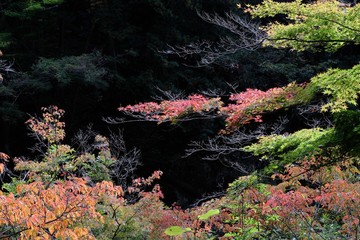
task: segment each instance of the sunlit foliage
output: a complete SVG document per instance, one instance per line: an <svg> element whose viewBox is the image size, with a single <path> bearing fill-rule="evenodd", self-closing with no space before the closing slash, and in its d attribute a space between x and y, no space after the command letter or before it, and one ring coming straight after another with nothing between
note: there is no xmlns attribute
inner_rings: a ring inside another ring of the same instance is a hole
<svg viewBox="0 0 360 240"><path fill-rule="evenodd" d="M360 29L360 7L357 3L354 7L349 4L333 0L319 1L315 1L311 3L305 3L300 0L289 2L279 2L271 0L266 0L261 4L254 6L250 6L247 10L255 17L265 18L266 17L273 17L280 14L286 14L286 23L278 22L272 22L263 28L269 36L269 44L279 47L289 47L298 50L303 50L308 49L316 51L322 50L333 51L337 50L346 44L358 44L360 41L359 35Z"/></svg>

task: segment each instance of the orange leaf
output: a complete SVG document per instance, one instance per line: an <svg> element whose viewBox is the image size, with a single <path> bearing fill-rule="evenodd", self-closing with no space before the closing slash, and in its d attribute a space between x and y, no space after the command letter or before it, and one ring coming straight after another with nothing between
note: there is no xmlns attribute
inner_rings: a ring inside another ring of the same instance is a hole
<svg viewBox="0 0 360 240"><path fill-rule="evenodd" d="M5 169L5 165L1 163L0 164L0 174L4 173Z"/></svg>

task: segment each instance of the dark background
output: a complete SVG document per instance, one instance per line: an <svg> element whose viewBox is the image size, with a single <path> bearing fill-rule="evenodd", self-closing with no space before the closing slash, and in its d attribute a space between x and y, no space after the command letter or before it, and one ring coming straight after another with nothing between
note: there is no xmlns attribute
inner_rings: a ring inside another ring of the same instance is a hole
<svg viewBox="0 0 360 240"><path fill-rule="evenodd" d="M254 51L239 51L235 54L226 57L226 61L203 67L191 67L199 60L197 56L181 59L173 55L164 55L160 51L167 51L168 46L185 45L191 42L205 40L217 41L220 36L230 34L223 29L205 22L196 14L196 10L222 14L230 10L241 15L241 9L236 8L237 1L195 0L178 1L174 0L137 0L131 1L113 0L64 0L62 4L44 5L39 9L32 9L22 0L3 0L0 4L0 47L4 54L2 59L12 63L14 72L2 72L4 79L0 86L0 151L5 152L13 157L23 155L32 156L28 149L34 143L28 136L24 122L30 117L26 114L41 114L41 107L55 105L67 111L65 116L67 135L66 141L70 143L72 136L80 129L85 129L88 124L93 123L93 129L105 135L111 130L122 128L129 148L136 146L142 151L142 165L137 174L146 177L153 170L161 169L164 173L161 183L165 193L165 199L168 204L175 201L185 206L204 194L222 190L240 174L216 161L209 162L201 160L201 156L195 155L189 158L183 158L185 148L191 140L202 140L215 136L224 124L222 119L196 121L184 123L175 126L165 123L160 126L152 123L131 123L119 125L109 125L102 120L103 117L122 117L117 107L152 100L159 92L157 88L169 91L182 92L186 95L210 89L221 89L228 93L233 90L226 83L238 85L238 92L247 88L267 89L271 87L283 86L293 81L302 82L307 81L317 73L332 67L348 68L359 60L359 48L350 45L335 54L306 52L296 53L283 49L264 48ZM242 156L233 156L240 160ZM252 3L260 1L246 1Z"/></svg>

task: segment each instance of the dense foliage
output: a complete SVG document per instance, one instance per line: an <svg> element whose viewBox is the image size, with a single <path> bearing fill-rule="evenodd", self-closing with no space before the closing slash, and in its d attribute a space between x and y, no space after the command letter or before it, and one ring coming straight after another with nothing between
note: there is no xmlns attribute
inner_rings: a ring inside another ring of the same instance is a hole
<svg viewBox="0 0 360 240"><path fill-rule="evenodd" d="M226 115L227 128L236 129L249 123L250 118L244 118L247 112L257 122L263 122L261 115L266 112L288 107L292 105L310 105L307 109L307 113L332 111L334 123L329 119L324 129L317 127L301 129L289 134L275 134L260 136L258 141L242 148L243 151L253 153L264 166L245 178L241 178L230 185L226 199L232 203L220 207L229 212L232 220L225 220L220 215L209 230L218 236L231 237L243 239L255 238L336 239L341 238L348 239L357 238L359 231L359 217L356 209L359 192L358 178L359 174L359 161L357 137L359 116L358 111L358 87L359 81L356 64L352 69L330 69L312 78L306 86L292 91L278 88L270 89L265 92L255 89L248 89L244 92L230 96L229 100L233 100L237 102L224 107L222 102L216 104L216 110L212 115ZM296 1L290 3L265 1L263 3L246 9L255 17L273 17L282 13L287 17L284 23L271 23L263 28L268 34L265 44L277 47L289 47L295 50L335 51L346 44L358 44L358 19L359 11L358 5L353 6L339 3L335 1L325 1L308 4ZM194 111L206 116L204 108L190 108L176 115L178 121L187 117ZM226 147L208 144L195 150L214 151L226 151ZM163 108L147 110L146 115L167 116ZM119 108L120 111L143 113L143 109L135 107ZM231 29L218 16L209 21ZM332 97L327 103L311 104L327 96ZM176 99L171 106L177 108L171 112L177 113L176 109L181 109ZM228 131L220 131L220 134L232 134ZM226 224L228 229L222 230ZM186 234L186 230L178 234ZM318 124L325 120L318 120Z"/></svg>
<svg viewBox="0 0 360 240"><path fill-rule="evenodd" d="M360 87L358 50L360 26L360 4L329 1L301 1L279 2L265 0L255 6L228 1L183 1L71 1L63 0L29 1L17 0L0 3L1 22L4 31L0 36L0 48L16 53L16 65L5 54L0 61L0 94L1 130L4 149L0 149L0 239L359 239L360 233L360 169L360 124L359 93ZM193 141L185 152L192 160L201 158L218 162L228 169L227 173L212 172L198 161L176 165L173 156L166 156L169 142L179 143L178 136L172 137L156 150L149 139L139 136L150 151L159 152L157 161L146 174L148 178L140 177L140 150L125 145L123 132L117 129L107 134L100 127L82 126L102 114L113 114L119 101L118 118L105 118L107 123L136 123L128 139L146 131L152 132L179 126ZM166 193L156 181L163 179L183 184L173 191L179 195L180 188L198 188L177 177L183 172L192 172L205 182L211 179L224 189L226 175L235 174L226 190L203 196L185 209L175 204L165 204ZM25 158L6 150L7 140L12 133L10 126L23 119L32 137L32 152ZM24 111L42 106L42 116L32 116L25 122ZM200 10L237 11L238 17L231 13L210 15ZM205 22L196 20L196 10L201 18L214 26L197 34ZM158 90L163 95L150 102L150 95ZM75 31L74 20L78 21L82 31ZM223 37L216 37L211 30L222 32ZM49 103L61 104L66 111ZM244 79L236 87L240 75ZM31 26L33 31L24 31ZM66 38L73 34L72 41ZM153 126L146 122L157 122Z"/></svg>

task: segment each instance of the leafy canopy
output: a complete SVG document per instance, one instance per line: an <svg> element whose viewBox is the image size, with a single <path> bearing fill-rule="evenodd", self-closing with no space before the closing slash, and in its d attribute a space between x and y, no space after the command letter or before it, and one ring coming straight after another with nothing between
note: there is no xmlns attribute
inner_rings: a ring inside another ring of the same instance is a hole
<svg viewBox="0 0 360 240"><path fill-rule="evenodd" d="M323 73L318 75L311 79L311 84L312 84L321 89L323 94L331 96L331 101L323 106L322 109L324 111L339 112L347 109L349 105L357 105L358 95L360 91L360 66L359 64L350 69L331 69Z"/></svg>
<svg viewBox="0 0 360 240"><path fill-rule="evenodd" d="M272 17L282 14L286 15L286 22L271 22L263 28L267 33L269 37L269 44L276 47L284 48L289 47L295 50L301 51L307 49L314 51L318 51L324 49L327 51L335 51L345 45L350 43L359 44L360 40L360 5L351 6L334 0L320 1L314 1L311 5L300 0L296 0L292 2L276 2L272 0L265 0L263 3L255 6L249 6L248 10L252 16L261 18Z"/></svg>

